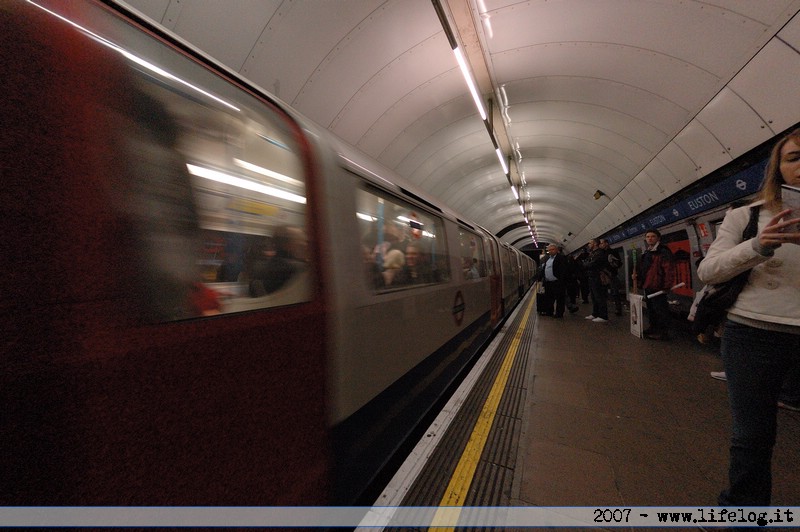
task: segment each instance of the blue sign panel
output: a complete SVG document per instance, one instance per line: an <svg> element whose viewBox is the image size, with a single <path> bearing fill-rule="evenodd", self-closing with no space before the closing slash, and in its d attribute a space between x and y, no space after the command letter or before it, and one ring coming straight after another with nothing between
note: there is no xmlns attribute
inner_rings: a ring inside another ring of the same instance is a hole
<svg viewBox="0 0 800 532"><path fill-rule="evenodd" d="M731 176L661 211L652 214L636 223L607 236L607 240L611 243L622 241L643 233L650 229L657 228L687 218L695 216L710 209L726 204L740 198L753 194L758 191L761 186L767 159Z"/></svg>

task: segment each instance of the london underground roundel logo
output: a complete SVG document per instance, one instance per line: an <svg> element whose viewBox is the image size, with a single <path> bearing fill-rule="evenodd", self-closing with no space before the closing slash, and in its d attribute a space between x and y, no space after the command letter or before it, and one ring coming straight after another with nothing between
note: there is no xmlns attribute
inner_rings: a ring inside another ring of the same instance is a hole
<svg viewBox="0 0 800 532"><path fill-rule="evenodd" d="M463 295L460 290L456 293L454 301L452 312L456 325L460 326L463 320L465 311L465 305Z"/></svg>

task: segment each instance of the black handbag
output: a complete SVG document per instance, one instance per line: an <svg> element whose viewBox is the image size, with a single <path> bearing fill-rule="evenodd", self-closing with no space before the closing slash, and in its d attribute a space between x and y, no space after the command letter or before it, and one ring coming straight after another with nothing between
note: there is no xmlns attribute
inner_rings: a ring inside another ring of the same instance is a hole
<svg viewBox="0 0 800 532"><path fill-rule="evenodd" d="M713 285L707 289L697 306L693 327L696 332L703 332L708 326L718 324L726 317L727 311L734 303L742 290L747 283L752 270L747 270L727 281L719 284ZM748 240L758 235L758 221L760 206L750 207L750 219L742 235L742 241Z"/></svg>

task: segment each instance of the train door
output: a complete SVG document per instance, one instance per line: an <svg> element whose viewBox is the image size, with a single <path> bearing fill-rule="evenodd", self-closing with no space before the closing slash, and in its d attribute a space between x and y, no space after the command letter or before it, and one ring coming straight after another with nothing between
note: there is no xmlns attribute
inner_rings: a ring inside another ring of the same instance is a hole
<svg viewBox="0 0 800 532"><path fill-rule="evenodd" d="M484 241L488 250L487 257L490 281L490 304L491 322L493 327L500 323L504 314L503 309L502 284L500 258L498 245L496 241L488 232L484 232Z"/></svg>
<svg viewBox="0 0 800 532"><path fill-rule="evenodd" d="M671 310L678 313L688 313L694 296L693 275L689 237L686 229L682 229L662 235L661 244L669 248L673 256L675 276L674 282L675 286L684 283L682 287L676 288L670 292L669 298Z"/></svg>
<svg viewBox="0 0 800 532"><path fill-rule="evenodd" d="M516 260L511 250L507 245L503 244L500 248L501 262L503 285L503 295L504 313L508 313L514 305L519 297L518 292L518 277Z"/></svg>

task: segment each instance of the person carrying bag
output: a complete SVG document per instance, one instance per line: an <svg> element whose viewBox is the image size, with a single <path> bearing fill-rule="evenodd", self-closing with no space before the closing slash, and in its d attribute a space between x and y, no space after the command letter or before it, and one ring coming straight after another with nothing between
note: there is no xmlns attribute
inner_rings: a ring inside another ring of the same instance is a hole
<svg viewBox="0 0 800 532"><path fill-rule="evenodd" d="M800 213L784 207L781 196L781 184L800 186L800 129L796 129L780 140L774 147L767 165L761 194L757 236L743 240L742 235L751 218L750 207L740 207L727 213L707 254L698 267L698 275L703 283L718 285L749 271L747 281L728 310L721 346L733 423L732 428L728 487L719 494L718 503L723 506L769 506L771 502L771 458L776 439L778 403L786 376L796 371L800 361L800 233L792 226L800 221Z"/></svg>
<svg viewBox="0 0 800 532"><path fill-rule="evenodd" d="M719 324L727 316L727 311L733 304L748 281L752 269L749 269L722 283L705 287L702 298L698 302L694 315L693 330L700 334L710 326ZM750 206L750 219L742 234L742 241L746 241L757 236L760 205Z"/></svg>
<svg viewBox="0 0 800 532"><path fill-rule="evenodd" d="M644 290L647 303L647 312L649 320L649 328L644 331L644 336L649 339L660 340L669 340L669 333L670 313L667 298L667 293L674 284L675 274L673 257L669 248L661 244L661 233L655 229L650 229L645 234L646 248L638 264L638 271L634 271L632 278L635 284L638 279L643 279L641 286Z"/></svg>

